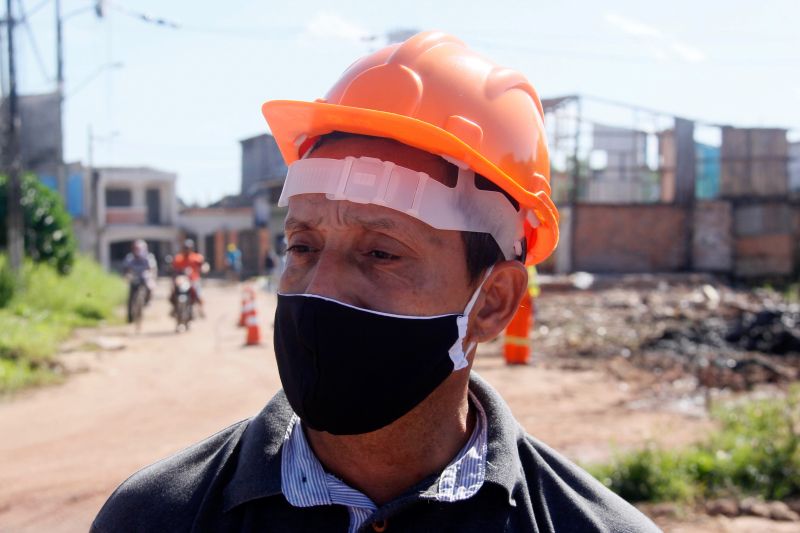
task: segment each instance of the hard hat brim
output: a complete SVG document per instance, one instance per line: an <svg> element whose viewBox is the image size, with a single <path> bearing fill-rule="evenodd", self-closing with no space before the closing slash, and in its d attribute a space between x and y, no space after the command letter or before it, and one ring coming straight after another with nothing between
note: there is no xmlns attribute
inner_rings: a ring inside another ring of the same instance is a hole
<svg viewBox="0 0 800 533"><path fill-rule="evenodd" d="M536 241L528 251L527 263L539 263L548 257L558 242L558 212L549 197L550 187L543 177L535 176L538 192L531 192L522 187L519 183L456 136L432 124L406 116L377 110L319 102L311 102L288 100L272 100L262 104L262 111L287 165L299 159L299 147L308 139L336 131L393 139L404 144L438 155L445 155L463 162L507 192L525 208L532 210L539 221Z"/></svg>

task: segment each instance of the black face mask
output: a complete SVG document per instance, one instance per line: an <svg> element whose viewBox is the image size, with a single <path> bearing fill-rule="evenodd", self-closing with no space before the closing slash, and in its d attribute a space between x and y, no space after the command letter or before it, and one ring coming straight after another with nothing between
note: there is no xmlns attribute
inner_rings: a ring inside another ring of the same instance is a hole
<svg viewBox="0 0 800 533"><path fill-rule="evenodd" d="M407 413L421 402L453 372L468 366L466 355L474 346L463 348L468 315L480 290L479 286L462 315L453 314L430 317L401 316L367 310L315 295L278 295L274 333L274 345L280 377L290 405L299 417L311 428L339 435L368 433L388 425Z"/></svg>

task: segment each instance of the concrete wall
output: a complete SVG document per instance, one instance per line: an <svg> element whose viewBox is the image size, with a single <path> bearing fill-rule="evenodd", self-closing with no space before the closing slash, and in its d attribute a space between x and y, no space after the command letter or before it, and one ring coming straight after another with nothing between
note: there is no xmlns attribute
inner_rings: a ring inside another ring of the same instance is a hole
<svg viewBox="0 0 800 533"><path fill-rule="evenodd" d="M789 157L786 130L773 128L742 128L724 127L722 131L720 192L722 197L747 199L770 196L781 197L787 194L789 182L787 164Z"/></svg>
<svg viewBox="0 0 800 533"><path fill-rule="evenodd" d="M694 217L693 248L693 269L701 271L726 273L732 271L734 258L733 225L733 211L732 206L729 202L721 201L696 202Z"/></svg>
<svg viewBox="0 0 800 533"><path fill-rule="evenodd" d="M273 136L268 133L250 138L241 141L242 152L241 165L241 195L251 195L259 182L285 178L287 169Z"/></svg>
<svg viewBox="0 0 800 533"><path fill-rule="evenodd" d="M686 269L688 264L687 210L675 206L662 204L644 205L602 205L580 204L576 206L572 222L575 226L574 233L572 270L581 270L600 273L667 272Z"/></svg>
<svg viewBox="0 0 800 533"><path fill-rule="evenodd" d="M752 199L746 203L735 205L733 209L734 218L735 260L734 273L740 277L785 276L792 274L795 269L795 262L797 243L800 238L795 222L795 214L792 206L788 202L774 201L760 201Z"/></svg>
<svg viewBox="0 0 800 533"><path fill-rule="evenodd" d="M792 193L796 194L800 193L800 141L796 141L788 144L788 154L789 160L788 164L789 184L789 189Z"/></svg>
<svg viewBox="0 0 800 533"><path fill-rule="evenodd" d="M38 174L56 175L61 153L60 145L61 111L60 97L56 92L31 95L20 95L18 101L18 108L20 121L19 140L23 170L32 171ZM0 104L0 144L4 143L4 138L6 130L7 104L6 98Z"/></svg>

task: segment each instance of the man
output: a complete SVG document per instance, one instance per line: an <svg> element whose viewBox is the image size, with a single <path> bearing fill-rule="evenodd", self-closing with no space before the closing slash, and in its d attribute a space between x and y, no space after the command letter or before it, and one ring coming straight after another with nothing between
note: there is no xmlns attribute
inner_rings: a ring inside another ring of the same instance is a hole
<svg viewBox="0 0 800 533"><path fill-rule="evenodd" d="M275 284L275 280L274 276L277 264L275 259L274 252L271 250L266 254L264 262L264 266L266 277L266 284L265 288L267 292L272 292Z"/></svg>
<svg viewBox="0 0 800 533"><path fill-rule="evenodd" d="M527 269L528 275L528 291L524 294L516 313L507 327L504 336L504 354L507 365L526 365L530 363L531 353L531 347L530 332L534 325L535 319L535 301L540 293L537 271L535 265L529 265Z"/></svg>
<svg viewBox="0 0 800 533"><path fill-rule="evenodd" d="M94 531L162 530L184 531L656 531L655 527L640 513L555 452L526 434L497 393L471 371L476 345L500 334L513 316L528 284L524 263L544 260L557 242L557 217L548 195L548 163L539 99L521 74L494 65L448 35L428 32L374 53L352 65L324 99L316 102L271 101L262 110L290 168L279 204L289 206L285 227L289 253L279 288L274 345L283 388L259 414L133 476L114 493L94 522Z"/></svg>
<svg viewBox="0 0 800 533"><path fill-rule="evenodd" d="M192 293L193 303L197 305L201 317L204 316L203 303L200 286L201 274L208 272L208 265L205 261L203 255L194 251L194 241L191 239L186 239L183 244L181 252L174 256L172 263L173 276L181 274L186 274L190 279L192 286ZM170 299L173 315L177 302L177 290L174 285Z"/></svg>
<svg viewBox="0 0 800 533"><path fill-rule="evenodd" d="M134 321L133 312L134 296L139 287L143 287L145 291L145 304L149 303L157 276L157 262L154 255L148 251L148 245L143 239L137 239L132 243L131 252L126 255L123 265L123 272L128 279L129 283L129 291L127 307L127 316L129 324Z"/></svg>

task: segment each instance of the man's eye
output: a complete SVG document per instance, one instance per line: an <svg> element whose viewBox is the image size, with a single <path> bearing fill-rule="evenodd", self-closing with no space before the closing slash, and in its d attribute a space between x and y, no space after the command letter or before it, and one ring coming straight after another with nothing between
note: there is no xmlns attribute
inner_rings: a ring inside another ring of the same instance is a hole
<svg viewBox="0 0 800 533"><path fill-rule="evenodd" d="M308 253L312 251L311 247L307 245L298 244L287 247L287 252L295 254L301 254Z"/></svg>
<svg viewBox="0 0 800 533"><path fill-rule="evenodd" d="M399 256L380 250L372 250L367 254L375 259L384 260L392 260L399 259Z"/></svg>

